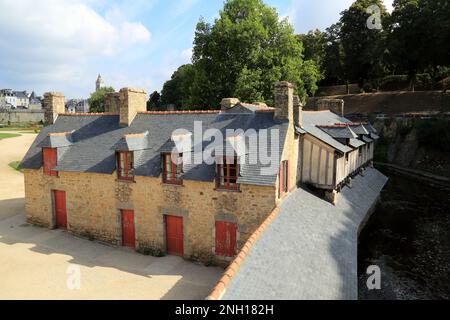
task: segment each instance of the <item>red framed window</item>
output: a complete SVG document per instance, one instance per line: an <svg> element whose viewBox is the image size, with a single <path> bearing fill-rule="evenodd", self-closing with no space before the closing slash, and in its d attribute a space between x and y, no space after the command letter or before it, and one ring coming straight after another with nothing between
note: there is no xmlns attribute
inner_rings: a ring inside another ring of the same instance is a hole
<svg viewBox="0 0 450 320"><path fill-rule="evenodd" d="M182 175L182 154L178 154L164 153L162 154L163 168L163 183L182 185L181 173Z"/></svg>
<svg viewBox="0 0 450 320"><path fill-rule="evenodd" d="M43 148L43 171L45 175L54 176L58 176L58 171L52 169L57 165L57 149L55 148Z"/></svg>
<svg viewBox="0 0 450 320"><path fill-rule="evenodd" d="M226 257L231 257L235 256L236 252L237 227L236 223L220 221L216 221L215 226L215 251L216 255Z"/></svg>
<svg viewBox="0 0 450 320"><path fill-rule="evenodd" d="M237 157L231 158L223 157L223 164L217 164L217 178L216 183L218 189L235 190L239 190L239 185L237 182L239 174L239 166Z"/></svg>
<svg viewBox="0 0 450 320"><path fill-rule="evenodd" d="M290 161L286 160L281 162L279 173L279 197L283 196L285 194L289 191L289 162Z"/></svg>
<svg viewBox="0 0 450 320"><path fill-rule="evenodd" d="M133 180L134 178L133 161L133 153L131 152L118 152L117 155L117 163L118 179L123 180Z"/></svg>

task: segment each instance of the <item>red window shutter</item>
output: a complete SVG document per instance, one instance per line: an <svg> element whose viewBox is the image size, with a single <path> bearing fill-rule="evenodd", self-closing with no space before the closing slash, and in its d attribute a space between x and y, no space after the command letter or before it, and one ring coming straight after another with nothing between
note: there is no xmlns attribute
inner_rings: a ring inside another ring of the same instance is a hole
<svg viewBox="0 0 450 320"><path fill-rule="evenodd" d="M132 171L133 167L133 159L132 152L118 152L117 155L117 166L118 178L124 180L133 180L133 175Z"/></svg>
<svg viewBox="0 0 450 320"><path fill-rule="evenodd" d="M236 223L233 223L221 221L216 221L215 228L216 226L216 238L215 247L216 255L221 256L230 257L234 257L236 249L237 227Z"/></svg>
<svg viewBox="0 0 450 320"><path fill-rule="evenodd" d="M57 149L55 148L43 148L43 166L44 174L53 176L57 176L58 172L52 169L57 165Z"/></svg>
<svg viewBox="0 0 450 320"><path fill-rule="evenodd" d="M279 190L278 194L279 198L282 196L283 192L283 163L280 164L279 175Z"/></svg>
<svg viewBox="0 0 450 320"><path fill-rule="evenodd" d="M289 192L289 186L290 188L289 183L289 160L286 160L285 163L286 170L285 171L285 175L284 180L285 178L285 184L286 188L285 192Z"/></svg>

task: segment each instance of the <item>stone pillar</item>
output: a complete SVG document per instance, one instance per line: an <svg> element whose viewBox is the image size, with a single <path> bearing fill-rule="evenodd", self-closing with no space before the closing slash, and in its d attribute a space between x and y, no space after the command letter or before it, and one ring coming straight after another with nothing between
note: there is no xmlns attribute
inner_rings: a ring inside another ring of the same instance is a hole
<svg viewBox="0 0 450 320"><path fill-rule="evenodd" d="M138 112L142 112L146 111L147 95L145 91L141 89L129 88L124 88L120 90L120 126L129 126L134 119Z"/></svg>
<svg viewBox="0 0 450 320"><path fill-rule="evenodd" d="M226 111L230 109L240 103L239 99L235 98L223 98L221 102L221 111Z"/></svg>
<svg viewBox="0 0 450 320"><path fill-rule="evenodd" d="M120 93L116 92L111 92L113 93L107 93L105 96L104 100L105 112L108 113L115 113L119 114L120 112Z"/></svg>
<svg viewBox="0 0 450 320"><path fill-rule="evenodd" d="M293 95L295 86L289 82L283 81L284 82L279 82L275 84L274 89L274 95L275 119L280 119L289 120L292 124L294 120L294 99Z"/></svg>
<svg viewBox="0 0 450 320"><path fill-rule="evenodd" d="M334 205L336 205L337 201L337 191L335 190L328 190L326 191L325 192L325 200L333 204Z"/></svg>
<svg viewBox="0 0 450 320"><path fill-rule="evenodd" d="M316 107L317 111L328 110L340 116L344 116L344 100L340 99L318 99L316 103Z"/></svg>
<svg viewBox="0 0 450 320"><path fill-rule="evenodd" d="M300 101L300 99L298 95L294 95L293 99L294 115L294 122L298 127L302 127L302 110L303 106Z"/></svg>
<svg viewBox="0 0 450 320"><path fill-rule="evenodd" d="M43 106L44 112L44 125L53 125L56 120L59 113L65 113L65 98L63 93L55 92L48 92L44 94Z"/></svg>

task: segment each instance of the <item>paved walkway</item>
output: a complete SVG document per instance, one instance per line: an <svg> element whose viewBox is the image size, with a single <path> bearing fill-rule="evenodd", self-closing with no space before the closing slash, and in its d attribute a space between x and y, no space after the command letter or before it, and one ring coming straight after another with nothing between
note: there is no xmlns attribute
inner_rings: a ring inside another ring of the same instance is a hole
<svg viewBox="0 0 450 320"><path fill-rule="evenodd" d="M359 176L354 179L352 189L345 187L339 195L338 204L334 206L303 189L297 189L281 204L279 213L256 242L230 282L223 297L224 300L237 299L351 299L357 299L357 242L359 227L376 201L380 192L388 179L375 169L368 169L364 177Z"/></svg>
<svg viewBox="0 0 450 320"><path fill-rule="evenodd" d="M159 258L141 255L127 249L117 248L78 238L64 231L34 227L25 223L24 210L24 196L23 175L9 167L8 163L21 159L34 139L35 134L25 134L20 137L0 140L0 299L204 299L221 276L223 269L214 267L206 267L186 261L178 257L170 256ZM75 276L80 273L80 289L69 289L77 284Z"/></svg>

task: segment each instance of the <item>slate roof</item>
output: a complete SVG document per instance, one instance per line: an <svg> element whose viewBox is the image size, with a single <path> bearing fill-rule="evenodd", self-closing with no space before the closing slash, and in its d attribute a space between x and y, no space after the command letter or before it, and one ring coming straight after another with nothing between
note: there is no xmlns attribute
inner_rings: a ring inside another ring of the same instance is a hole
<svg viewBox="0 0 450 320"><path fill-rule="evenodd" d="M339 151L345 153L352 151L352 148L357 148L367 143L373 142L373 140L379 139L376 129L369 123L355 123L328 110L323 111L303 111L303 122L301 128L296 127L296 132L300 134L308 133ZM349 139L349 146L345 145L336 139Z"/></svg>
<svg viewBox="0 0 450 320"><path fill-rule="evenodd" d="M116 170L115 152L119 149L131 150L134 154L135 175L158 177L161 172L160 152L165 149L169 149L171 135L175 129L184 129L194 133L194 121L202 121L204 134L208 128L215 128L221 130L224 136L226 129L259 130L268 129L267 150L258 150L270 156L272 145L271 134L279 132L280 142L276 151L281 158L288 125L288 120L274 120L272 112L251 112L247 113L159 113L139 113L129 127L119 127L119 115L59 115L54 124L43 128L30 148L21 163L21 168L38 169L42 166L42 144L46 142L49 133L56 133L73 131L71 137L72 143L60 158L58 151L58 164L55 169L59 171L76 172L86 172L111 174ZM263 174L264 167L270 167L258 161L254 164L250 164L248 160L253 159L253 155L247 153L241 156L247 160L240 167L239 183L261 185L275 185L278 172L274 172L268 175ZM215 164L191 164L183 166L183 179L203 181L213 181L215 174ZM138 134L148 132L147 136L133 139L129 134ZM202 151L210 142L203 142L201 147Z"/></svg>
<svg viewBox="0 0 450 320"><path fill-rule="evenodd" d="M318 129L317 125L333 125L337 123L349 123L349 120L339 116L333 112L326 110L328 111L303 111L302 120L302 129L316 138L329 145L340 152L345 153L352 151L352 148L341 143L319 128Z"/></svg>
<svg viewBox="0 0 450 320"><path fill-rule="evenodd" d="M349 144L350 146L354 148L358 148L366 144L362 141L358 139L350 139Z"/></svg>
<svg viewBox="0 0 450 320"><path fill-rule="evenodd" d="M357 249L359 228L378 199L380 193L387 181L386 177L376 169L368 168L363 176L358 175L353 179L352 188L344 187L338 195L339 198L336 205L331 204L305 189L301 188L293 191L280 205L280 211L255 242L231 279L222 298L224 300L245 300L344 299L357 299Z"/></svg>
<svg viewBox="0 0 450 320"><path fill-rule="evenodd" d="M334 138L349 139L357 138L358 137L356 133L348 126L322 126L318 125L317 127L329 135Z"/></svg>
<svg viewBox="0 0 450 320"><path fill-rule="evenodd" d="M357 124L359 125L350 125L351 130L358 135L368 135L369 133L369 131L361 124Z"/></svg>

